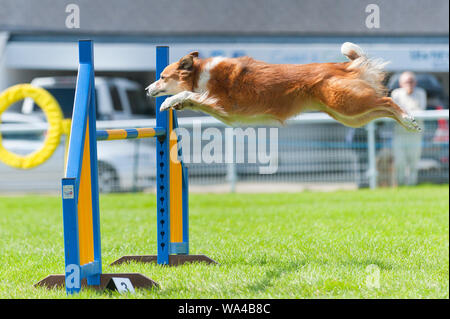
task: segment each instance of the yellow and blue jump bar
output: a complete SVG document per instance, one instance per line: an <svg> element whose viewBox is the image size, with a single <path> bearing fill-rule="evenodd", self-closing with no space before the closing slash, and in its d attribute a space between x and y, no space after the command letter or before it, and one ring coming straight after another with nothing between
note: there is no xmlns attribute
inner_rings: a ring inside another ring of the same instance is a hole
<svg viewBox="0 0 450 319"><path fill-rule="evenodd" d="M148 138L160 136L165 136L166 130L162 127L155 127L151 128L138 128L122 129L118 129L96 130L96 141L114 140L133 139Z"/></svg>

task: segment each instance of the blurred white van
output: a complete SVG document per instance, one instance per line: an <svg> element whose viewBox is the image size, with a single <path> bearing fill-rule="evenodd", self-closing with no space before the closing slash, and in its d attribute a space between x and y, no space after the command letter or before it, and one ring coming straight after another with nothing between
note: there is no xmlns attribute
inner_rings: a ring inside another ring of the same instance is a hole
<svg viewBox="0 0 450 319"><path fill-rule="evenodd" d="M155 118L155 108L153 100L146 98L144 89L136 82L123 78L95 77L97 120L117 120L128 119L151 118ZM43 88L50 92L58 101L62 109L65 118L71 118L75 93L76 77L71 76L69 77L46 77L36 78L31 81L31 85ZM41 109L36 105L32 99L25 99L20 112L24 114L37 114L42 113Z"/></svg>

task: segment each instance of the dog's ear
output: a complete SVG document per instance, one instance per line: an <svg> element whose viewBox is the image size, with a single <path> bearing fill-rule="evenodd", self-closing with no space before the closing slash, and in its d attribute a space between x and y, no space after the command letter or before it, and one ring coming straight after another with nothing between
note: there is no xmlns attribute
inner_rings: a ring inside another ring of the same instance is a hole
<svg viewBox="0 0 450 319"><path fill-rule="evenodd" d="M189 54L190 55L194 57L194 58L198 58L199 54L199 52L198 51L194 51Z"/></svg>
<svg viewBox="0 0 450 319"><path fill-rule="evenodd" d="M179 69L189 70L192 68L193 64L193 59L198 57L198 52L196 51L194 51L180 59L179 64Z"/></svg>

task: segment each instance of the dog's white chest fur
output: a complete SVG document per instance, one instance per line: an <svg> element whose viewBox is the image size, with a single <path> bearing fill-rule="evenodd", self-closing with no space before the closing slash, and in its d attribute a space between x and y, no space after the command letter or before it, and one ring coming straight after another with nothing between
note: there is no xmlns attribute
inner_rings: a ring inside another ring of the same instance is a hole
<svg viewBox="0 0 450 319"><path fill-rule="evenodd" d="M194 92L200 93L204 93L208 90L207 86L211 76L210 72L213 69L221 62L225 60L227 58L223 57L219 56L220 57L215 57L210 60L212 61L207 62L203 69L202 70L199 76L197 87L195 88Z"/></svg>

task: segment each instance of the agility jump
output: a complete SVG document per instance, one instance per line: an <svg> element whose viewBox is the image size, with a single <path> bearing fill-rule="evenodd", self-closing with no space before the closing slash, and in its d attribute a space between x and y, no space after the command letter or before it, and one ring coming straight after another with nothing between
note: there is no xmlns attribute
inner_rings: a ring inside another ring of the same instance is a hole
<svg viewBox="0 0 450 319"><path fill-rule="evenodd" d="M171 160L170 150L177 149L177 138L174 130L177 126L176 114L172 110L159 112L165 97L156 97L156 128L134 128L128 129L96 130L96 115L93 54L93 42L89 40L79 41L79 65L66 170L62 183L63 221L64 233L65 275L50 275L39 282L36 286L52 287L65 285L67 294L78 292L85 285L103 288L112 277L128 278L135 287L157 287L157 283L141 274L103 274L102 269L97 159L97 141L143 138L157 137L157 149L155 155L157 159L156 189L157 203L157 255L124 256L115 261L112 265L130 261L141 262L156 262L162 265L177 265L189 262L199 262L216 263L205 255L189 255L188 210L188 178L187 169L179 159ZM159 46L156 49L156 73L157 79L168 64L169 47ZM181 157L181 150L178 150L174 157Z"/></svg>

